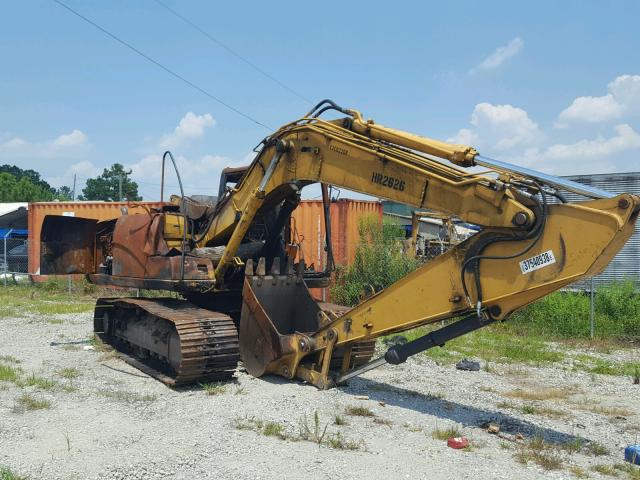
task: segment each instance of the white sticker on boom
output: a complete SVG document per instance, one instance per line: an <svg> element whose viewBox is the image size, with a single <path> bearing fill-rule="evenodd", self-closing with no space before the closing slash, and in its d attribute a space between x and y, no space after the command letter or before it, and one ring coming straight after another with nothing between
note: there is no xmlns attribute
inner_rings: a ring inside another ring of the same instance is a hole
<svg viewBox="0 0 640 480"><path fill-rule="evenodd" d="M544 267L552 264L556 263L556 261L552 250L549 250L528 259L526 259L520 262L520 267L523 274L526 274Z"/></svg>

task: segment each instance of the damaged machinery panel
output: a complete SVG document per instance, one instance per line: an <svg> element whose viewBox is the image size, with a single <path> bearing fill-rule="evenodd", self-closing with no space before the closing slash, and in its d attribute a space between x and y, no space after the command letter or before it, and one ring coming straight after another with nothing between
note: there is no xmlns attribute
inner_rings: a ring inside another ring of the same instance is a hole
<svg viewBox="0 0 640 480"><path fill-rule="evenodd" d="M41 234L41 274L45 275L66 274L87 274L95 272L95 240L97 220L63 216L46 216L43 222Z"/></svg>

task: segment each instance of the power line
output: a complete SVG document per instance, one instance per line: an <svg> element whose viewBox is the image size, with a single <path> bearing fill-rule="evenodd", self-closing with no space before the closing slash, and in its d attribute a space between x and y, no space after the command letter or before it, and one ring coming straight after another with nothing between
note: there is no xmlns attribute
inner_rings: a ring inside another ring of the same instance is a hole
<svg viewBox="0 0 640 480"><path fill-rule="evenodd" d="M274 129L268 126L249 115L244 113L226 102L167 67L130 44L78 12L67 5L60 0L52 0L67 10L126 47L176 78L232 111L250 121L272 132Z"/></svg>
<svg viewBox="0 0 640 480"><path fill-rule="evenodd" d="M170 7L160 0L156 0L154 1L172 14L199 32L211 41L231 54L258 72L265 77L276 83L281 87L307 103L313 105L314 103L303 95L271 75L221 41L214 37L192 21L185 17L175 10Z"/></svg>

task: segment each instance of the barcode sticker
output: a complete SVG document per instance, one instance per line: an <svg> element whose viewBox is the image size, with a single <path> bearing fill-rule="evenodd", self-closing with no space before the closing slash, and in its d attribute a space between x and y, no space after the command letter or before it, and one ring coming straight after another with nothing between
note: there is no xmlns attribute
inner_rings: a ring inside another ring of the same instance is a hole
<svg viewBox="0 0 640 480"><path fill-rule="evenodd" d="M523 274L526 274L544 267L552 264L556 263L556 261L552 250L549 250L528 259L526 259L520 262L520 267Z"/></svg>

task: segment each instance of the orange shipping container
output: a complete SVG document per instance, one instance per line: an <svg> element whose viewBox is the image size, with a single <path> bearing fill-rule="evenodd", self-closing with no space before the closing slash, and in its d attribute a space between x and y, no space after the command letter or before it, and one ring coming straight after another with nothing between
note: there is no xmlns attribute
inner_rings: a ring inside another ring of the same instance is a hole
<svg viewBox="0 0 640 480"><path fill-rule="evenodd" d="M90 202L44 202L30 203L28 207L28 230L29 246L28 251L29 273L39 275L40 269L40 237L43 220L48 215L71 216L94 219L101 221L117 218L122 215L121 208L127 206L129 214L137 214L146 213L149 208L157 208L162 204L158 202Z"/></svg>
<svg viewBox="0 0 640 480"><path fill-rule="evenodd" d="M382 204L377 201L371 201L344 199L340 199L330 204L332 244L335 263L339 265L348 265L354 261L356 248L359 242L359 236L358 227L360 219L367 216L372 216L382 222L383 213ZM306 264L309 265L313 264L317 271L323 270L326 265L324 213L322 201L306 200L301 202L292 215L292 228L298 236Z"/></svg>

